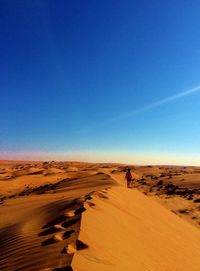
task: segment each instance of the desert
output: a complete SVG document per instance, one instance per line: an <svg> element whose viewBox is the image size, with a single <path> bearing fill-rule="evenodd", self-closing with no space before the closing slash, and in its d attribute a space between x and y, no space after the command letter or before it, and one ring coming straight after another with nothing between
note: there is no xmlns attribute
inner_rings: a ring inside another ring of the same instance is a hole
<svg viewBox="0 0 200 271"><path fill-rule="evenodd" d="M5 271L24 270L71 270L75 271L102 270L121 270L126 271L137 270L182 271L186 270L199 271L200 262L200 167L164 166L138 166L110 163L56 162L4 161L0 161L0 220L1 238L0 269ZM127 168L131 169L133 180L131 189L127 188L124 178Z"/></svg>
<svg viewBox="0 0 200 271"><path fill-rule="evenodd" d="M0 173L0 271L200 271L200 75L200 5L199 1L174 1L146 0L141 1L103 0L99 1L33 0L1 0L0 5Z"/></svg>

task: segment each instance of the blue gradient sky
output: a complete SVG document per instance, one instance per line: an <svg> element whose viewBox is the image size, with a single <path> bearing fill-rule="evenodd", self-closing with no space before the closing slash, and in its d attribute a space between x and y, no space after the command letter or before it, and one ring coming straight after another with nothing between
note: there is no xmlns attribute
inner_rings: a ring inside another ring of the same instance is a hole
<svg viewBox="0 0 200 271"><path fill-rule="evenodd" d="M96 161L110 161L146 164L200 164L200 92L198 88L200 84L200 1L175 0L171 1L125 1L113 0L89 1L39 0L35 1L17 0L13 1L1 0L0 5L0 95L1 99L0 114L0 158L21 159L70 159ZM191 93L187 91L196 87L197 91Z"/></svg>

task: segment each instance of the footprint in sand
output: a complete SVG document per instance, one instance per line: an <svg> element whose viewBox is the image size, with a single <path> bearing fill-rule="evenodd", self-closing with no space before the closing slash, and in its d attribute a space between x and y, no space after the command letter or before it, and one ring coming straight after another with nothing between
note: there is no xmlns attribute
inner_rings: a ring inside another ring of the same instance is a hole
<svg viewBox="0 0 200 271"><path fill-rule="evenodd" d="M83 212L87 210L83 207L81 207L75 210L75 215L83 213Z"/></svg>
<svg viewBox="0 0 200 271"><path fill-rule="evenodd" d="M87 206L92 207L96 206L96 204L90 201L86 201L85 204L86 208Z"/></svg>
<svg viewBox="0 0 200 271"><path fill-rule="evenodd" d="M60 241L62 241L71 237L71 234L75 233L75 230L68 230L70 231L66 231L64 232L58 233L47 239L42 242L42 246L45 246L56 243ZM63 231L65 228L60 225L54 225L56 226L61 230ZM51 227L51 228L44 232L50 231L53 227ZM73 224L76 222L72 221L74 222ZM41 234L44 235L46 234Z"/></svg>
<svg viewBox="0 0 200 271"><path fill-rule="evenodd" d="M45 229L43 228L48 228L55 225L59 224L66 220L66 216L65 215L61 215L57 217L46 224L41 228Z"/></svg>
<svg viewBox="0 0 200 271"><path fill-rule="evenodd" d="M63 222L61 225L62 227L67 228L77 223L77 221L78 223L80 219L78 218L74 218L76 219L72 219L68 221Z"/></svg>
<svg viewBox="0 0 200 271"><path fill-rule="evenodd" d="M51 226L51 227L46 230L45 230L38 234L38 236L44 236L50 234L51 234L64 230L65 228L58 224L58 225Z"/></svg>
<svg viewBox="0 0 200 271"><path fill-rule="evenodd" d="M93 197L89 194L85 196L85 200L91 200L92 198Z"/></svg>
<svg viewBox="0 0 200 271"><path fill-rule="evenodd" d="M66 219L66 218L75 216L79 214L80 214L86 210L84 207L81 207L73 210L71 210L64 212L64 214L57 217L43 226L42 228L44 229L45 228L53 227L57 224L59 224L67 220Z"/></svg>
<svg viewBox="0 0 200 271"><path fill-rule="evenodd" d="M88 245L81 241L82 240L77 240L74 242L69 244L65 247L64 248L62 252L63 253L70 254L74 254L76 251L88 249Z"/></svg>
<svg viewBox="0 0 200 271"><path fill-rule="evenodd" d="M41 243L43 247L44 246L45 246L56 243L63 240L62 234L56 234L54 235L50 238L45 240Z"/></svg>
<svg viewBox="0 0 200 271"><path fill-rule="evenodd" d="M75 216L75 210L69 210L71 211L67 211L63 214L67 217L71 217Z"/></svg>
<svg viewBox="0 0 200 271"><path fill-rule="evenodd" d="M71 230L64 232L63 236L63 240L70 238L73 233L75 233L75 230Z"/></svg>
<svg viewBox="0 0 200 271"><path fill-rule="evenodd" d="M84 207L80 207L80 208L72 210L66 211L64 214L64 216L68 217L72 217L77 215L80 214L86 210Z"/></svg>
<svg viewBox="0 0 200 271"><path fill-rule="evenodd" d="M95 197L103 199L110 199L106 196L104 196L106 195L101 192L96 192L94 195Z"/></svg>

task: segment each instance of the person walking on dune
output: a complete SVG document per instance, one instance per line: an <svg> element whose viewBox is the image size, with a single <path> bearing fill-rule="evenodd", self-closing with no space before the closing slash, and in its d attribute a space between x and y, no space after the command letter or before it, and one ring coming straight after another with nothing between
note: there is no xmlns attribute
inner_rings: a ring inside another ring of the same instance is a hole
<svg viewBox="0 0 200 271"><path fill-rule="evenodd" d="M125 176L125 178L127 182L127 188L131 188L132 186L132 179L131 170L129 169L128 168Z"/></svg>

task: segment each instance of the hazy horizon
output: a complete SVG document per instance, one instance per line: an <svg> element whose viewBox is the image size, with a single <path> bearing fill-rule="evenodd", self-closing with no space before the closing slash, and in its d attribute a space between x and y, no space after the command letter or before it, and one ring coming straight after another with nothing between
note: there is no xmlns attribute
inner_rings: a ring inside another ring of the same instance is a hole
<svg viewBox="0 0 200 271"><path fill-rule="evenodd" d="M0 160L27 161L74 161L79 162L110 163L116 163L138 165L161 165L184 166L199 166L199 162L200 156L186 158L188 155L180 156L173 156L165 154L160 155L156 154L148 153L144 154L138 153L134 154L130 153L110 152L110 153L105 151L100 153L81 151L83 152L67 152L63 153L43 152L25 152L21 153L7 152L0 154ZM195 160L197 161L195 164Z"/></svg>

